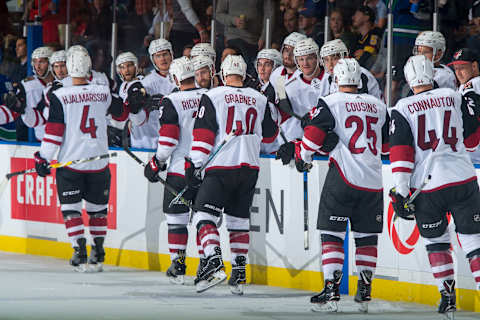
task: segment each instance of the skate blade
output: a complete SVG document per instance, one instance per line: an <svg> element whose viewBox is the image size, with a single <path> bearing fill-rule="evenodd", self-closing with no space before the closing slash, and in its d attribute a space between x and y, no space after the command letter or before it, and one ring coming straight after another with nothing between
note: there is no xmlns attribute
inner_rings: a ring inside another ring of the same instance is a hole
<svg viewBox="0 0 480 320"><path fill-rule="evenodd" d="M185 284L184 277L183 275L179 275L174 277L173 276L169 276L169 279L170 283L178 285L183 285Z"/></svg>
<svg viewBox="0 0 480 320"><path fill-rule="evenodd" d="M231 286L230 285L230 290L232 294L237 295L243 295L244 291L244 287L243 284L237 284L239 285Z"/></svg>
<svg viewBox="0 0 480 320"><path fill-rule="evenodd" d="M455 318L455 311L449 311L445 313L444 314L444 319L449 320L454 320Z"/></svg>
<svg viewBox="0 0 480 320"><path fill-rule="evenodd" d="M89 272L95 273L99 272L103 272L103 264L101 263L97 263L95 264L89 264L88 266Z"/></svg>
<svg viewBox="0 0 480 320"><path fill-rule="evenodd" d="M87 273L89 271L88 268L87 264L81 264L77 266L72 267L74 268L72 269L76 272L83 273Z"/></svg>
<svg viewBox="0 0 480 320"><path fill-rule="evenodd" d="M314 312L337 312L338 308L337 302L335 301L329 301L324 304L316 304L318 303L312 304L311 309Z"/></svg>
<svg viewBox="0 0 480 320"><path fill-rule="evenodd" d="M363 313L368 313L368 302L362 302L358 303L358 310Z"/></svg>
<svg viewBox="0 0 480 320"><path fill-rule="evenodd" d="M201 281L197 283L196 288L197 293L200 293L205 291L212 287L217 285L226 280L227 276L223 270L219 270L213 274L209 280L201 280Z"/></svg>

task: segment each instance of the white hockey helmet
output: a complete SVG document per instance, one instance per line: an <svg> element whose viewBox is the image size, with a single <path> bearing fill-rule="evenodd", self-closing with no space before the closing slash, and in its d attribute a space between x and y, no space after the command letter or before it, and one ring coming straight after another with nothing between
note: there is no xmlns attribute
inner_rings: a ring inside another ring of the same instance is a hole
<svg viewBox="0 0 480 320"><path fill-rule="evenodd" d="M57 80L62 80L58 78L54 71L54 64L60 62L66 62L66 59L67 55L65 50L59 50L59 51L52 52L54 53L50 56L49 60L51 71L53 75Z"/></svg>
<svg viewBox="0 0 480 320"><path fill-rule="evenodd" d="M324 65L323 58L333 55L339 55L341 59L348 57L348 49L343 41L339 39L335 39L327 42L321 47L320 51L321 61Z"/></svg>
<svg viewBox="0 0 480 320"><path fill-rule="evenodd" d="M116 59L115 61L116 69L118 75L122 81L125 81L120 71L120 65L127 62L131 62L134 64L135 68L135 76L137 75L138 69L138 60L136 56L131 52L124 52L120 54L119 54Z"/></svg>
<svg viewBox="0 0 480 320"><path fill-rule="evenodd" d="M75 45L70 47L69 46L69 50L68 48L66 55L67 53L67 57L68 59L68 55L69 55L76 51L82 51L87 53L88 55L88 50L84 47L80 45Z"/></svg>
<svg viewBox="0 0 480 320"><path fill-rule="evenodd" d="M199 56L195 56L192 60L194 67L194 71L196 71L204 67L209 67L212 73L214 69L214 64L213 60L209 57L204 55L197 55Z"/></svg>
<svg viewBox="0 0 480 320"><path fill-rule="evenodd" d="M319 54L319 48L315 41L311 38L307 38L298 42L294 49L294 60L296 65L299 70L301 68L300 67L297 61L297 57L304 56L312 54L315 54L317 59L317 65L315 69L312 74L314 74L317 70L320 63ZM310 76L312 75L308 75L306 76Z"/></svg>
<svg viewBox="0 0 480 320"><path fill-rule="evenodd" d="M281 54L278 50L274 49L262 49L257 55L255 62L255 68L257 65L257 63L259 59L267 59L272 61L273 63L273 70L282 65L282 58Z"/></svg>
<svg viewBox="0 0 480 320"><path fill-rule="evenodd" d="M221 66L221 74L222 80L225 84L225 80L228 75L240 75L244 81L245 79L247 66L242 56L238 55L228 55L222 63Z"/></svg>
<svg viewBox="0 0 480 320"><path fill-rule="evenodd" d="M205 56L209 57L212 61L216 61L216 54L215 50L210 43L198 43L191 49L191 53L190 54L192 58L199 56Z"/></svg>
<svg viewBox="0 0 480 320"><path fill-rule="evenodd" d="M91 72L92 62L88 52L81 50L75 50L69 51L67 55L66 67L69 74L72 78L76 77L81 78L85 78L90 76Z"/></svg>
<svg viewBox="0 0 480 320"><path fill-rule="evenodd" d="M425 85L432 85L434 76L434 69L433 62L428 59L423 55L418 55L416 56L411 56L406 63L404 67L404 74L407 82L411 88L418 86Z"/></svg>
<svg viewBox="0 0 480 320"><path fill-rule="evenodd" d="M31 58L31 64L33 72L38 78L44 79L48 74L51 70L51 66L49 62L48 68L44 75L38 75L34 67L34 59L47 58L48 62L53 53L53 49L49 47L45 46L42 47L39 47L35 49L32 53Z"/></svg>
<svg viewBox="0 0 480 320"><path fill-rule="evenodd" d="M179 83L184 80L195 77L194 70L194 66L192 61L187 57L183 56L180 58L174 59L171 64L169 69L169 73L172 78L172 82L174 82L179 88ZM175 81L175 77L176 79L177 81ZM178 81L178 85L177 82Z"/></svg>
<svg viewBox="0 0 480 320"><path fill-rule="evenodd" d="M415 45L413 51L413 55L418 55L418 46L422 46L429 47L433 49L433 59L435 59L435 56L440 49L442 52L441 56L433 62L438 62L443 56L445 52L446 48L446 42L444 37L442 33L435 31L422 31L417 37L415 41Z"/></svg>
<svg viewBox="0 0 480 320"><path fill-rule="evenodd" d="M356 86L360 85L361 81L361 68L359 64L356 59L352 58L345 58L339 60L335 66L333 71L335 80L337 81L338 86Z"/></svg>
<svg viewBox="0 0 480 320"><path fill-rule="evenodd" d="M292 32L285 38L282 45L281 52L282 52L285 45L292 46L290 47L295 47L298 42L307 38L307 36L297 32Z"/></svg>
<svg viewBox="0 0 480 320"><path fill-rule="evenodd" d="M174 56L172 48L172 45L168 40L160 38L151 41L148 50L151 62L156 70L159 71L159 70L155 63L154 64L153 55L156 53L161 51L168 50L170 53L173 61Z"/></svg>

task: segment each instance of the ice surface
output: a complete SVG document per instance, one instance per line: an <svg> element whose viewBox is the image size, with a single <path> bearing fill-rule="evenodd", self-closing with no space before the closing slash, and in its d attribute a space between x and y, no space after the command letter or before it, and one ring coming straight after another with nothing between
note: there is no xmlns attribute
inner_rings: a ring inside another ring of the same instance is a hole
<svg viewBox="0 0 480 320"><path fill-rule="evenodd" d="M242 319L260 320L353 319L357 320L368 319L442 319L434 307L405 303L397 303L375 300L369 306L370 314L358 313L352 297L342 296L337 314L319 314L310 311L309 300L312 292L254 285L247 286L244 296L233 296L225 284L201 294L197 294L193 285L193 278L187 277L187 284L182 286L172 285L163 273L108 266L104 266L105 273L83 274L73 272L67 261L51 258L0 252L0 319L117 319L196 320L213 319L233 320ZM480 314L469 312L457 312L456 319L480 319Z"/></svg>

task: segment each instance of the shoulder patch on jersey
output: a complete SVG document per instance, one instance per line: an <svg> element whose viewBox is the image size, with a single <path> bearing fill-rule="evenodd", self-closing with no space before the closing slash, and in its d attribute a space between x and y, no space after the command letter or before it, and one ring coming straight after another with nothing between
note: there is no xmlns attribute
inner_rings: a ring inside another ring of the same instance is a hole
<svg viewBox="0 0 480 320"><path fill-rule="evenodd" d="M389 135L393 135L395 132L395 121L393 118L390 122L389 129Z"/></svg>
<svg viewBox="0 0 480 320"><path fill-rule="evenodd" d="M314 119L320 112L323 108L324 107L313 107L309 112L309 116L310 120Z"/></svg>
<svg viewBox="0 0 480 320"><path fill-rule="evenodd" d="M473 87L472 81L468 81L464 86L464 89L472 89Z"/></svg>
<svg viewBox="0 0 480 320"><path fill-rule="evenodd" d="M30 77L26 77L24 80L24 82L27 82L35 79L35 77L33 76L28 76Z"/></svg>

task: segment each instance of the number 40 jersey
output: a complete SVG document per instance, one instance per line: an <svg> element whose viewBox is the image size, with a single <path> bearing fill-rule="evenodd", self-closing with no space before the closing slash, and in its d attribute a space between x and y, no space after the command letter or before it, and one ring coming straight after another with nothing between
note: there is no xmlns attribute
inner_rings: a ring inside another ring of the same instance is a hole
<svg viewBox="0 0 480 320"><path fill-rule="evenodd" d="M394 182L402 195L408 194L410 188L418 188L422 183L428 174L432 176L428 184L424 187L424 191L433 191L456 184L462 184L476 179L476 174L467 151L474 151L478 143L478 136L476 132L478 125L474 111L466 102L460 94L448 88L441 88L423 92L400 100L391 112L390 137L390 157Z"/></svg>
<svg viewBox="0 0 480 320"><path fill-rule="evenodd" d="M336 165L345 182L354 188L367 191L378 192L382 190L382 169L381 154L388 151L388 117L386 105L376 97L366 94L338 92L319 99L317 107L310 111L310 120L304 131L301 156L307 162L311 162L311 156L322 147L327 131L334 131L339 137L339 144L329 153L330 162Z"/></svg>

